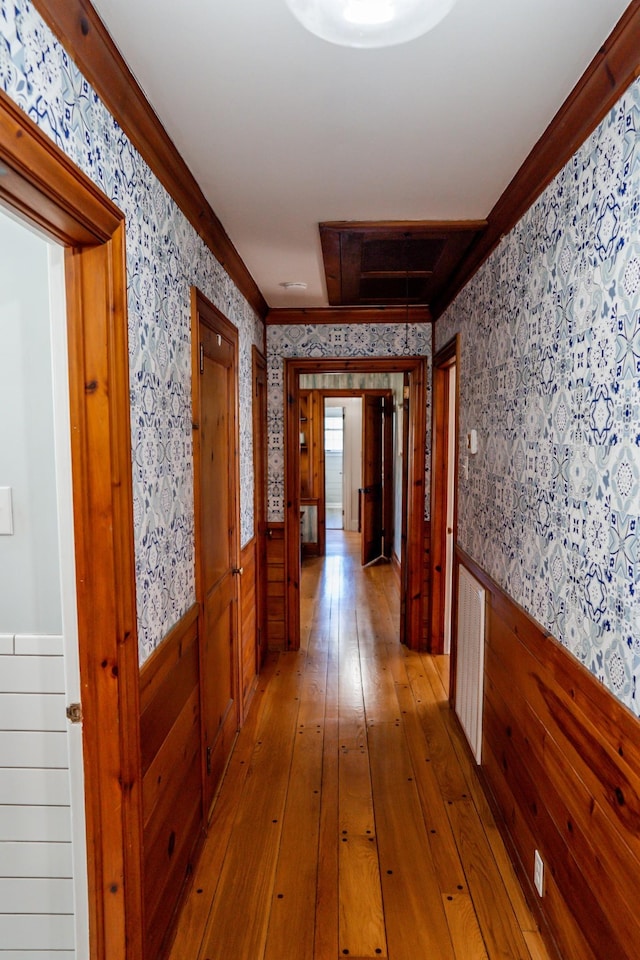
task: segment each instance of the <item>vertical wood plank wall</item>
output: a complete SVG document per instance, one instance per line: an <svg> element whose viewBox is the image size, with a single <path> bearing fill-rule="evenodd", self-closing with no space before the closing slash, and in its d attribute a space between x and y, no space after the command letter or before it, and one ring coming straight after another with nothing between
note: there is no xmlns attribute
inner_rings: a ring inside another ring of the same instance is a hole
<svg viewBox="0 0 640 960"><path fill-rule="evenodd" d="M25 960L42 956L44 951L55 950L58 960L72 960L75 956L70 794L65 685L63 659L63 638L59 636L0 635L0 865L0 952L18 950Z"/></svg>
<svg viewBox="0 0 640 960"><path fill-rule="evenodd" d="M267 624L268 648L274 650L286 650L285 599L285 554L284 523L271 523L269 527L267 542Z"/></svg>
<svg viewBox="0 0 640 960"><path fill-rule="evenodd" d="M161 956L172 929L172 924L205 827L202 802L202 771L199 682L198 608L195 604L172 630L143 666L140 675L140 714L144 823L143 845L145 908L145 956L151 960Z"/></svg>
<svg viewBox="0 0 640 960"><path fill-rule="evenodd" d="M202 801L202 742L199 688L198 606L194 605L172 630L143 666L140 673L140 719L144 822L145 956L151 960L161 957L170 942L174 924L206 827ZM240 696L245 715L257 680L257 644L255 538L244 547L241 556L242 576L240 580Z"/></svg>
<svg viewBox="0 0 640 960"><path fill-rule="evenodd" d="M640 880L640 723L602 684L515 603L468 557L458 550L457 557L489 591L485 659L484 726L482 771L488 793L500 814L507 841L532 904L538 907L563 957L585 960L637 960L640 941L640 915L637 909L637 891ZM533 888L534 850L539 849L545 865L545 894L540 900Z"/></svg>
<svg viewBox="0 0 640 960"><path fill-rule="evenodd" d="M240 642L240 683L241 719L245 718L255 688L257 677L257 648L258 644L257 627L256 541L255 536L241 551L240 563L243 573L240 579L239 610Z"/></svg>
<svg viewBox="0 0 640 960"><path fill-rule="evenodd" d="M431 565L430 561L431 549L431 525L430 521L424 520L423 555L423 595L424 599L423 608L423 632L422 637L423 649L430 650L431 620Z"/></svg>

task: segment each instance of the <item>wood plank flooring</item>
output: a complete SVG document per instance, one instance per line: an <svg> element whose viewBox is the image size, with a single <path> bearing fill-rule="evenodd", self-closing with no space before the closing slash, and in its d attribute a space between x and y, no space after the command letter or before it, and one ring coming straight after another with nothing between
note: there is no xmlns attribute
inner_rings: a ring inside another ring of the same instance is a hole
<svg viewBox="0 0 640 960"><path fill-rule="evenodd" d="M209 833L178 928L170 960L390 960L553 960L544 945L516 879L457 726L447 705L447 661L409 652L398 643L398 585L390 565L360 567L358 535L329 530L326 558L305 561L301 589L302 650L270 656L246 723L239 736L215 805Z"/></svg>

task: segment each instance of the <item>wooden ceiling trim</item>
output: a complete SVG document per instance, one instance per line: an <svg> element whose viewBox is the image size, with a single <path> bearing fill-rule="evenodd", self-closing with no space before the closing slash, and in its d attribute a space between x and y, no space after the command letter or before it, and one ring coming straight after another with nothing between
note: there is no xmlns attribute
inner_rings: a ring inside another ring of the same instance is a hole
<svg viewBox="0 0 640 960"><path fill-rule="evenodd" d="M399 307L327 307L305 308L271 308L266 318L266 325L364 323L425 323L431 322L431 314L427 306L409 306L408 311L405 306Z"/></svg>
<svg viewBox="0 0 640 960"><path fill-rule="evenodd" d="M138 151L256 312L264 319L269 308L258 287L190 171L153 110L94 9L87 0L34 0L34 6L70 54L81 71L97 92Z"/></svg>
<svg viewBox="0 0 640 960"><path fill-rule="evenodd" d="M552 121L489 214L487 229L473 244L439 297L431 304L434 320L438 318L498 245L503 236L508 234L598 125L628 87L640 74L640 0L632 0L624 14Z"/></svg>

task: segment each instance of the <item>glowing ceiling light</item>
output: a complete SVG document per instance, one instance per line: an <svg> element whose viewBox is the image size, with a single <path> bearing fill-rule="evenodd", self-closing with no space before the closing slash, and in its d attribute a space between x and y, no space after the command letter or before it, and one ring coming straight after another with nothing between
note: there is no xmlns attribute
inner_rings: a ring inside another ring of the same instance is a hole
<svg viewBox="0 0 640 960"><path fill-rule="evenodd" d="M288 7L303 26L318 37L335 44L354 47L379 47L395 45L417 38L437 25L452 9L457 0L285 0Z"/></svg>

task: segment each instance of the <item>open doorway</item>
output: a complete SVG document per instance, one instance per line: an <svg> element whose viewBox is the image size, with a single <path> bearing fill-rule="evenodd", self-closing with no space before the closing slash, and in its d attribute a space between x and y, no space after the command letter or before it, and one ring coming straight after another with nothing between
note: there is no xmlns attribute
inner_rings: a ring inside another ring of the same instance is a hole
<svg viewBox="0 0 640 960"><path fill-rule="evenodd" d="M350 508L350 484L347 485L345 473L345 453L348 460L353 456L352 448L348 444L345 452L345 429L346 409L344 404L349 398L344 398L344 403L340 403L339 399L332 401L325 398L324 409L324 479L325 501L325 524L327 530L344 530L346 526L346 510ZM360 405L356 402L356 408Z"/></svg>
<svg viewBox="0 0 640 960"><path fill-rule="evenodd" d="M318 434L324 432L324 405L319 406L319 397L330 396L335 407L337 398L347 395L389 394L388 380L383 387L366 387L360 383L361 374L395 375L397 379L396 395L381 408L381 424L386 411L390 427L395 420L399 456L389 453L386 463L392 474L385 487L391 511L398 509L399 516L395 531L393 522L385 525L386 547L381 537L377 558L387 550L389 558L397 551L400 580L401 612L398 636L413 649L423 648L425 641L425 624L423 615L424 571L424 445L426 410L426 359L410 358L348 360L312 360L292 359L285 361L287 405L285 415L286 456L285 498L286 582L285 609L288 649L297 649L300 641L300 574L302 556L324 555L327 533L324 488L324 442ZM351 387L345 391L311 379L339 373L351 379ZM363 475L359 491L360 525L362 521L364 489L373 485L365 483ZM314 426L316 421L322 425L319 432ZM355 375L359 378L357 387L353 386ZM381 454L377 459L381 465L385 460ZM307 539L310 535L316 538L312 544Z"/></svg>

